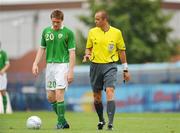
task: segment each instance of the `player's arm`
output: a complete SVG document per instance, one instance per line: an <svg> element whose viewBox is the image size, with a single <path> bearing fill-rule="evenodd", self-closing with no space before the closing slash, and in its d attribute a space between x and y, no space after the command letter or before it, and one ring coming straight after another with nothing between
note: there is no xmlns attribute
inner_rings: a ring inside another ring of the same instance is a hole
<svg viewBox="0 0 180 133"><path fill-rule="evenodd" d="M8 63L0 70L0 74L4 74L9 68L10 67L10 63Z"/></svg>
<svg viewBox="0 0 180 133"><path fill-rule="evenodd" d="M69 65L68 78L68 82L69 84L73 82L72 81L74 80L74 73L75 59L75 49L71 49L69 52Z"/></svg>
<svg viewBox="0 0 180 133"><path fill-rule="evenodd" d="M120 34L118 36L118 40L119 40L117 44L117 48L119 49L119 58L122 64L123 70L123 74L124 82L127 81L131 80L130 79L130 75L128 69L128 65L126 57L126 50L125 52L126 49L123 37L121 31L117 33Z"/></svg>
<svg viewBox="0 0 180 133"><path fill-rule="evenodd" d="M91 55L92 48L86 48L84 57L83 58L83 62L86 62L88 59L89 61L89 59Z"/></svg>
<svg viewBox="0 0 180 133"><path fill-rule="evenodd" d="M39 72L38 65L40 61L41 60L43 55L45 52L45 48L41 47L38 49L38 51L36 55L35 61L34 61L32 69L32 73L36 76L37 76Z"/></svg>
<svg viewBox="0 0 180 133"><path fill-rule="evenodd" d="M0 74L3 74L9 69L10 65L8 57L6 53L5 52L4 58L5 62L5 66L0 70Z"/></svg>
<svg viewBox="0 0 180 133"><path fill-rule="evenodd" d="M126 54L125 50L120 50L119 55L119 57L121 61L123 69L123 77L125 81L129 81L130 79L130 75L128 69L128 62L127 64Z"/></svg>

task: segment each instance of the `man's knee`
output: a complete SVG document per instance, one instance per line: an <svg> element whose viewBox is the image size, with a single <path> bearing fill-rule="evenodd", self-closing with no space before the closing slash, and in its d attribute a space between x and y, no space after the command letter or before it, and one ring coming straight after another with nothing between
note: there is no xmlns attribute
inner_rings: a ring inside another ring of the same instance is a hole
<svg viewBox="0 0 180 133"><path fill-rule="evenodd" d="M94 98L94 102L97 103L101 102L102 100L102 98L101 91L97 92L94 92L93 94Z"/></svg>
<svg viewBox="0 0 180 133"><path fill-rule="evenodd" d="M64 101L64 98L65 88L63 89L57 89L56 92L56 99L59 103L60 102Z"/></svg>
<svg viewBox="0 0 180 133"><path fill-rule="evenodd" d="M51 102L55 102L56 100L55 95L49 93L47 96L48 101Z"/></svg>
<svg viewBox="0 0 180 133"><path fill-rule="evenodd" d="M51 97L53 96L48 96L47 98L49 102L55 102L56 101L55 98Z"/></svg>
<svg viewBox="0 0 180 133"><path fill-rule="evenodd" d="M114 100L114 88L110 87L109 87L105 89L107 90L106 91L107 101Z"/></svg>
<svg viewBox="0 0 180 133"><path fill-rule="evenodd" d="M4 90L0 91L0 92L2 96L6 96L6 92L7 91Z"/></svg>

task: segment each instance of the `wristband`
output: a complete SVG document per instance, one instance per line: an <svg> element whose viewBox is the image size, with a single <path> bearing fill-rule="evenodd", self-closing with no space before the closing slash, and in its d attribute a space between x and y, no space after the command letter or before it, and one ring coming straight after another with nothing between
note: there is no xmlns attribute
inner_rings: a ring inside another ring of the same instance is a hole
<svg viewBox="0 0 180 133"><path fill-rule="evenodd" d="M128 64L127 63L123 63L122 66L123 71L126 70L128 70Z"/></svg>

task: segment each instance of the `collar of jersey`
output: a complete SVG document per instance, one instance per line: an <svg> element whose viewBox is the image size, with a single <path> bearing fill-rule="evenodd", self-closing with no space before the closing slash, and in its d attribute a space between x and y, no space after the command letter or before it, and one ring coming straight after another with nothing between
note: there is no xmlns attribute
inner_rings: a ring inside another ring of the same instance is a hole
<svg viewBox="0 0 180 133"><path fill-rule="evenodd" d="M98 28L103 32L104 32L100 27L96 27ZM111 25L108 31L106 31L106 32L110 31L111 27Z"/></svg>
<svg viewBox="0 0 180 133"><path fill-rule="evenodd" d="M60 29L63 29L64 27L64 25L62 25ZM52 25L51 28L52 29L53 29Z"/></svg>

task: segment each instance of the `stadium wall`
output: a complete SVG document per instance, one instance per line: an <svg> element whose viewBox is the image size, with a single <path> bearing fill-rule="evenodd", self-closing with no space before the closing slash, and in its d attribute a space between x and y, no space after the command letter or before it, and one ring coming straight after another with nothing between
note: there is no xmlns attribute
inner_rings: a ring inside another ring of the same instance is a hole
<svg viewBox="0 0 180 133"><path fill-rule="evenodd" d="M129 69L132 75L132 79L129 83L123 84L122 73L120 64L119 67L118 82L116 88L116 103L118 112L167 112L165 111L180 112L180 62L176 63L156 63L136 65L129 65ZM14 82L9 82L8 86L8 90L11 100L12 108L15 110L51 110L50 104L47 102L45 90L45 86L44 72L36 79L31 80L24 82L24 83L17 79L16 81L12 80ZM72 85L70 85L65 97L66 101L67 109L71 111L93 111L93 97L89 81L89 66L77 66L75 69L75 77L74 81ZM20 79L27 79L22 74ZM105 97L103 94L103 101L106 102ZM13 76L13 74L10 75Z"/></svg>

